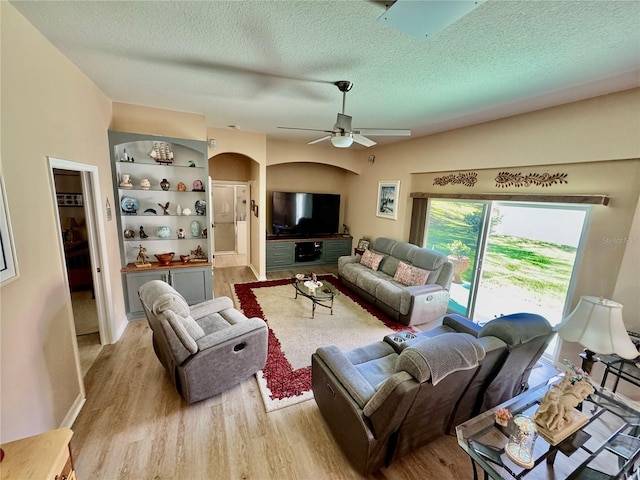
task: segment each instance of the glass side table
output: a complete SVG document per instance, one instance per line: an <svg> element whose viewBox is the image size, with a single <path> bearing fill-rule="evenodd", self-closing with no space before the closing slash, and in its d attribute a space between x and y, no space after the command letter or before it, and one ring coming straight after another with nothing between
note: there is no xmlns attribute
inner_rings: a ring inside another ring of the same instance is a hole
<svg viewBox="0 0 640 480"><path fill-rule="evenodd" d="M615 377L615 381L611 391L616 392L620 380L623 380L636 386L640 387L640 357L633 360L626 360L614 354L612 355L601 355L598 357L599 361L605 365L605 369L600 387L605 387L607 379L610 374Z"/></svg>
<svg viewBox="0 0 640 480"><path fill-rule="evenodd" d="M495 423L495 411L499 408L507 408L514 417L520 413L533 418L544 395L551 385L560 380L556 377L548 383L525 392L502 404L456 427L456 432L459 446L470 456L473 465L474 479L478 478L478 466L484 474L484 478L497 480L530 478L541 479L626 479L640 473L640 406L609 390L600 387L582 403L582 413L588 416L588 422L576 432L554 446L538 436L533 447L533 465L530 469L519 466L508 457L504 450L511 432Z"/></svg>

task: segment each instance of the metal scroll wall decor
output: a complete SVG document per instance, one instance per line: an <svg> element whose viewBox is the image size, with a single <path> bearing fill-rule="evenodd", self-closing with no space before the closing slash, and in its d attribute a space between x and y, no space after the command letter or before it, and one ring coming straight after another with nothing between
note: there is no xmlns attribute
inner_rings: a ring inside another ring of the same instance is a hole
<svg viewBox="0 0 640 480"><path fill-rule="evenodd" d="M520 173L500 172L495 179L497 187L505 188L514 186L517 187L528 187L532 185L546 187L556 184L569 183L566 179L568 174L564 173L548 174L550 173L530 173L524 176Z"/></svg>
<svg viewBox="0 0 640 480"><path fill-rule="evenodd" d="M460 184L468 187L472 187L476 184L477 180L477 172L468 172L462 173L452 174L440 177L435 177L433 184L436 185L444 186L448 184Z"/></svg>

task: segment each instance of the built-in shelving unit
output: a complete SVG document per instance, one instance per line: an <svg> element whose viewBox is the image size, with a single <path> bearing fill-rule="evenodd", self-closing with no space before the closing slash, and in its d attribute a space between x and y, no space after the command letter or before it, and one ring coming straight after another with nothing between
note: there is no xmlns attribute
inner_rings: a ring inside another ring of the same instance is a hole
<svg viewBox="0 0 640 480"><path fill-rule="evenodd" d="M118 226L122 264L123 283L129 317L143 313L137 295L137 289L146 281L157 278L165 281L173 286L192 304L212 298L212 272L210 232L211 220L207 203L209 182L206 142L200 141L111 131L109 135L112 164L115 210ZM174 259L170 265L160 265L154 255L174 252ZM138 267L140 250L144 248L150 266ZM156 160L150 156L162 148L165 158ZM181 263L180 255L190 255L189 263Z"/></svg>

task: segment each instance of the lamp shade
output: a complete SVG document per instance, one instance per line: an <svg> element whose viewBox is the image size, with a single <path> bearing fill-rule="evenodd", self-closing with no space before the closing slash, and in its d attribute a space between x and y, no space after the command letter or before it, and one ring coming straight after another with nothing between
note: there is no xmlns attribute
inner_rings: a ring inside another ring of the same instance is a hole
<svg viewBox="0 0 640 480"><path fill-rule="evenodd" d="M579 303L573 311L561 323L558 330L558 334L563 340L579 343L588 349L600 354L609 354L614 353L625 359L632 359L640 355L627 333L622 316L622 305L616 302L592 296L581 296Z"/></svg>
<svg viewBox="0 0 640 480"><path fill-rule="evenodd" d="M335 134L331 137L331 141L334 146L340 148L347 148L351 146L353 142L352 134L349 132L340 132Z"/></svg>

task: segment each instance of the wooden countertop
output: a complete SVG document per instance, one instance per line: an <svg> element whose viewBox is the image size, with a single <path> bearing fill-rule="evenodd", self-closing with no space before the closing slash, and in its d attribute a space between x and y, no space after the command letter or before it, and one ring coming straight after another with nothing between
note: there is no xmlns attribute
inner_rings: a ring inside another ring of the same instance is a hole
<svg viewBox="0 0 640 480"><path fill-rule="evenodd" d="M68 428L61 428L1 445L5 455L0 465L1 479L6 480L14 479L47 480L53 479L60 474L69 455L68 445L73 435L72 431Z"/></svg>
<svg viewBox="0 0 640 480"><path fill-rule="evenodd" d="M150 266L143 267L139 267L134 263L130 263L126 265L128 266L122 268L121 271L123 273L142 272L152 270L160 270L171 269L188 268L201 267L212 266L212 262L208 262L194 261L193 260L187 263L183 263L180 261L172 261L170 265L161 265L157 262L151 262Z"/></svg>

